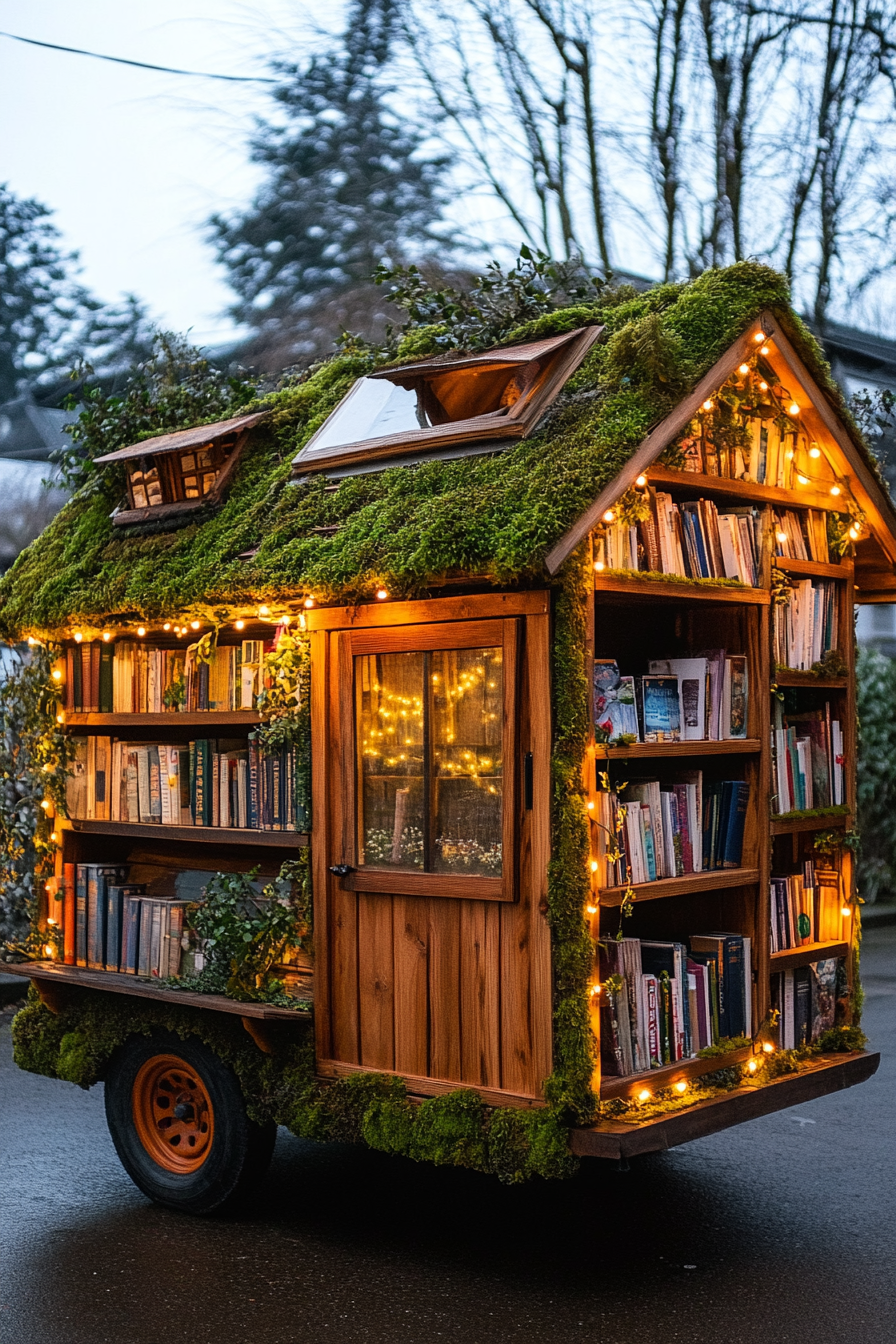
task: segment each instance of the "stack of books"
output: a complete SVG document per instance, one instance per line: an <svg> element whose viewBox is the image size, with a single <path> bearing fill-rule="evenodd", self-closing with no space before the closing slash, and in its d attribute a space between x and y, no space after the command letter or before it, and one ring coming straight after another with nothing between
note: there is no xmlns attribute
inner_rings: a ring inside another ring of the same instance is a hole
<svg viewBox="0 0 896 1344"><path fill-rule="evenodd" d="M613 659L595 659L593 669L593 707L596 742L612 743L623 737L645 742L738 739L747 737L748 676L746 656L728 656L723 649L715 649L694 657L650 660L648 675L637 677L620 674L618 662Z"/></svg>
<svg viewBox="0 0 896 1344"><path fill-rule="evenodd" d="M787 603L782 605L774 604L774 658L779 667L795 670L809 670L829 652L837 648L839 631L838 586L836 580L818 579L793 582Z"/></svg>
<svg viewBox="0 0 896 1344"><path fill-rule="evenodd" d="M630 779L622 792L599 792L591 815L596 831L597 886L608 887L642 883L698 872L741 867L749 786L741 780L704 783L702 770L679 772L674 782Z"/></svg>
<svg viewBox="0 0 896 1344"><path fill-rule="evenodd" d="M837 869L815 863L812 859L804 861L801 872L770 879L770 944L772 953L793 949L813 943L841 941L843 936L843 905L841 875Z"/></svg>
<svg viewBox="0 0 896 1344"><path fill-rule="evenodd" d="M844 777L843 734L840 720L833 717L830 702L825 702L824 707L798 712L786 712L780 702L775 699L772 737L774 774L776 792L773 802L773 811L777 814L843 805L844 801Z"/></svg>
<svg viewBox="0 0 896 1344"><path fill-rule="evenodd" d="M145 885L128 883L126 866L97 864L66 864L64 872L66 918L73 914L74 937L64 938L65 962L90 969L113 971L164 979L180 976L185 900L148 897Z"/></svg>
<svg viewBox="0 0 896 1344"><path fill-rule="evenodd" d="M168 711L228 711L253 709L262 685L263 657L274 648L273 642L246 640L236 645L217 645L206 662L197 659L196 648L155 648L138 641L120 640L116 642L88 641L66 648L63 699L65 709L78 712L107 713L160 713Z"/></svg>
<svg viewBox="0 0 896 1344"><path fill-rule="evenodd" d="M645 521L632 525L614 522L599 529L595 542L595 561L599 568L643 570L692 578L730 578L751 586L758 586L761 551L762 520L760 511L752 506L727 509L720 513L714 501L702 499L677 505L667 493L650 491L651 514Z"/></svg>
<svg viewBox="0 0 896 1344"><path fill-rule="evenodd" d="M713 440L711 422L699 425L700 432L689 434L681 443L685 471L720 476L727 479L746 480L785 489L793 488L795 481L795 456L798 432L780 420L780 408L771 403L761 404L762 415L753 415L746 421L747 441L739 444L729 442L729 436L717 444Z"/></svg>
<svg viewBox="0 0 896 1344"><path fill-rule="evenodd" d="M836 959L824 959L803 967L773 975L771 979L771 992L772 1006L778 1009L780 1015L778 1026L780 1048L791 1049L811 1043L836 1024L841 962Z"/></svg>
<svg viewBox="0 0 896 1344"><path fill-rule="evenodd" d="M809 509L800 511L788 510L775 511L774 518L775 553L778 557L830 563L830 554L827 530L827 516L823 511Z"/></svg>
<svg viewBox="0 0 896 1344"><path fill-rule="evenodd" d="M105 820L143 824L293 831L307 825L308 807L302 792L295 747L288 747L273 755L262 754L256 742L243 739L197 739L186 744L140 743L93 735L73 738L74 757L67 785L67 813L72 819Z"/></svg>
<svg viewBox="0 0 896 1344"><path fill-rule="evenodd" d="M599 943L599 957L602 1073L607 1076L626 1076L697 1056L697 1052L724 1039L749 1035L752 1029L752 972L750 939L736 934L722 933L690 937L688 947L678 942L656 942L630 938Z"/></svg>

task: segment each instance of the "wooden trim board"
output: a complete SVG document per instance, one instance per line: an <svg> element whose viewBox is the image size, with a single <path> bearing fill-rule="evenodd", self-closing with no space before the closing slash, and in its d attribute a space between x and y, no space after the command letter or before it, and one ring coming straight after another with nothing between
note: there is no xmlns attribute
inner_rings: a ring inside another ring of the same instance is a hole
<svg viewBox="0 0 896 1344"><path fill-rule="evenodd" d="M607 1121L593 1127L572 1130L570 1137L570 1147L576 1155L618 1159L667 1150L682 1143L714 1133L743 1122L861 1083L874 1074L880 1064L880 1054L862 1051L843 1056L823 1056L799 1074L787 1076L757 1087L744 1087L639 1125Z"/></svg>
<svg viewBox="0 0 896 1344"><path fill-rule="evenodd" d="M234 845L256 847L303 848L308 846L309 838L306 833L286 831L269 831L191 826L179 826L76 819L68 821L67 828L76 834L91 834L175 841L185 841L223 846Z"/></svg>
<svg viewBox="0 0 896 1344"><path fill-rule="evenodd" d="M431 1078L420 1077L389 1070L350 1064L332 1060L319 1060L316 1067L319 1078L327 1080L363 1073L372 1073L402 1078L407 1086L409 1093L425 1097L442 1095L462 1089L475 1091L487 1106L510 1106L527 1109L544 1109L547 1103L542 1099L519 1094L511 1091Z"/></svg>
<svg viewBox="0 0 896 1344"><path fill-rule="evenodd" d="M547 614L550 610L550 593L544 590L511 592L492 592L405 602L379 602L348 607L312 608L304 613L306 628L310 631L380 627L462 621L534 614Z"/></svg>

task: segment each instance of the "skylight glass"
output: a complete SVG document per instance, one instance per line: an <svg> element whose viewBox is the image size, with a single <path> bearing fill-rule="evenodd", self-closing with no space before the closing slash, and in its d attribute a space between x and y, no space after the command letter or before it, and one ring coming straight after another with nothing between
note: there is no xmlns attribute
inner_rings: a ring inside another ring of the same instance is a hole
<svg viewBox="0 0 896 1344"><path fill-rule="evenodd" d="M365 440L429 427L430 423L421 407L418 412L418 396L416 391L403 388L383 379L361 378L321 429L308 451L315 453Z"/></svg>

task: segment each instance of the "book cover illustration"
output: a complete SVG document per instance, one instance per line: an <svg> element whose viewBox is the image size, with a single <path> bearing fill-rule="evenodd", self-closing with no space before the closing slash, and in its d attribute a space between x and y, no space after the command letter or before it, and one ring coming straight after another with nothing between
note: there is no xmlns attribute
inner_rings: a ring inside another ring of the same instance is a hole
<svg viewBox="0 0 896 1344"><path fill-rule="evenodd" d="M617 661L600 659L594 661L593 688L595 735L597 742L611 744L622 738L638 741L639 737L634 678L630 676L620 676Z"/></svg>

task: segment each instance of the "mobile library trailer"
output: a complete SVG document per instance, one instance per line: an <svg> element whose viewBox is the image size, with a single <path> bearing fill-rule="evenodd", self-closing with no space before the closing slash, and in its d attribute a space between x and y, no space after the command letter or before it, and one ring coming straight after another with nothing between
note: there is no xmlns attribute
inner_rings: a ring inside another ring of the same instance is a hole
<svg viewBox="0 0 896 1344"><path fill-rule="evenodd" d="M30 999L13 1024L19 1065L86 1086L104 1080L109 1127L126 1170L148 1195L175 1208L204 1213L239 1195L262 1173L279 1123L308 1138L350 1139L422 1160L466 1165L510 1180L570 1174L585 1156L626 1161L859 1082L877 1069L857 1024L859 913L851 856L856 754L853 605L896 596L896 514L871 454L775 273L746 263L682 284L547 313L491 348L441 351L436 327L410 333L385 367L364 351L341 354L227 420L109 447L88 484L17 563L0 588L6 637L31 640L45 667L45 798L35 826L45 860L35 935L6 968L31 980Z"/></svg>

